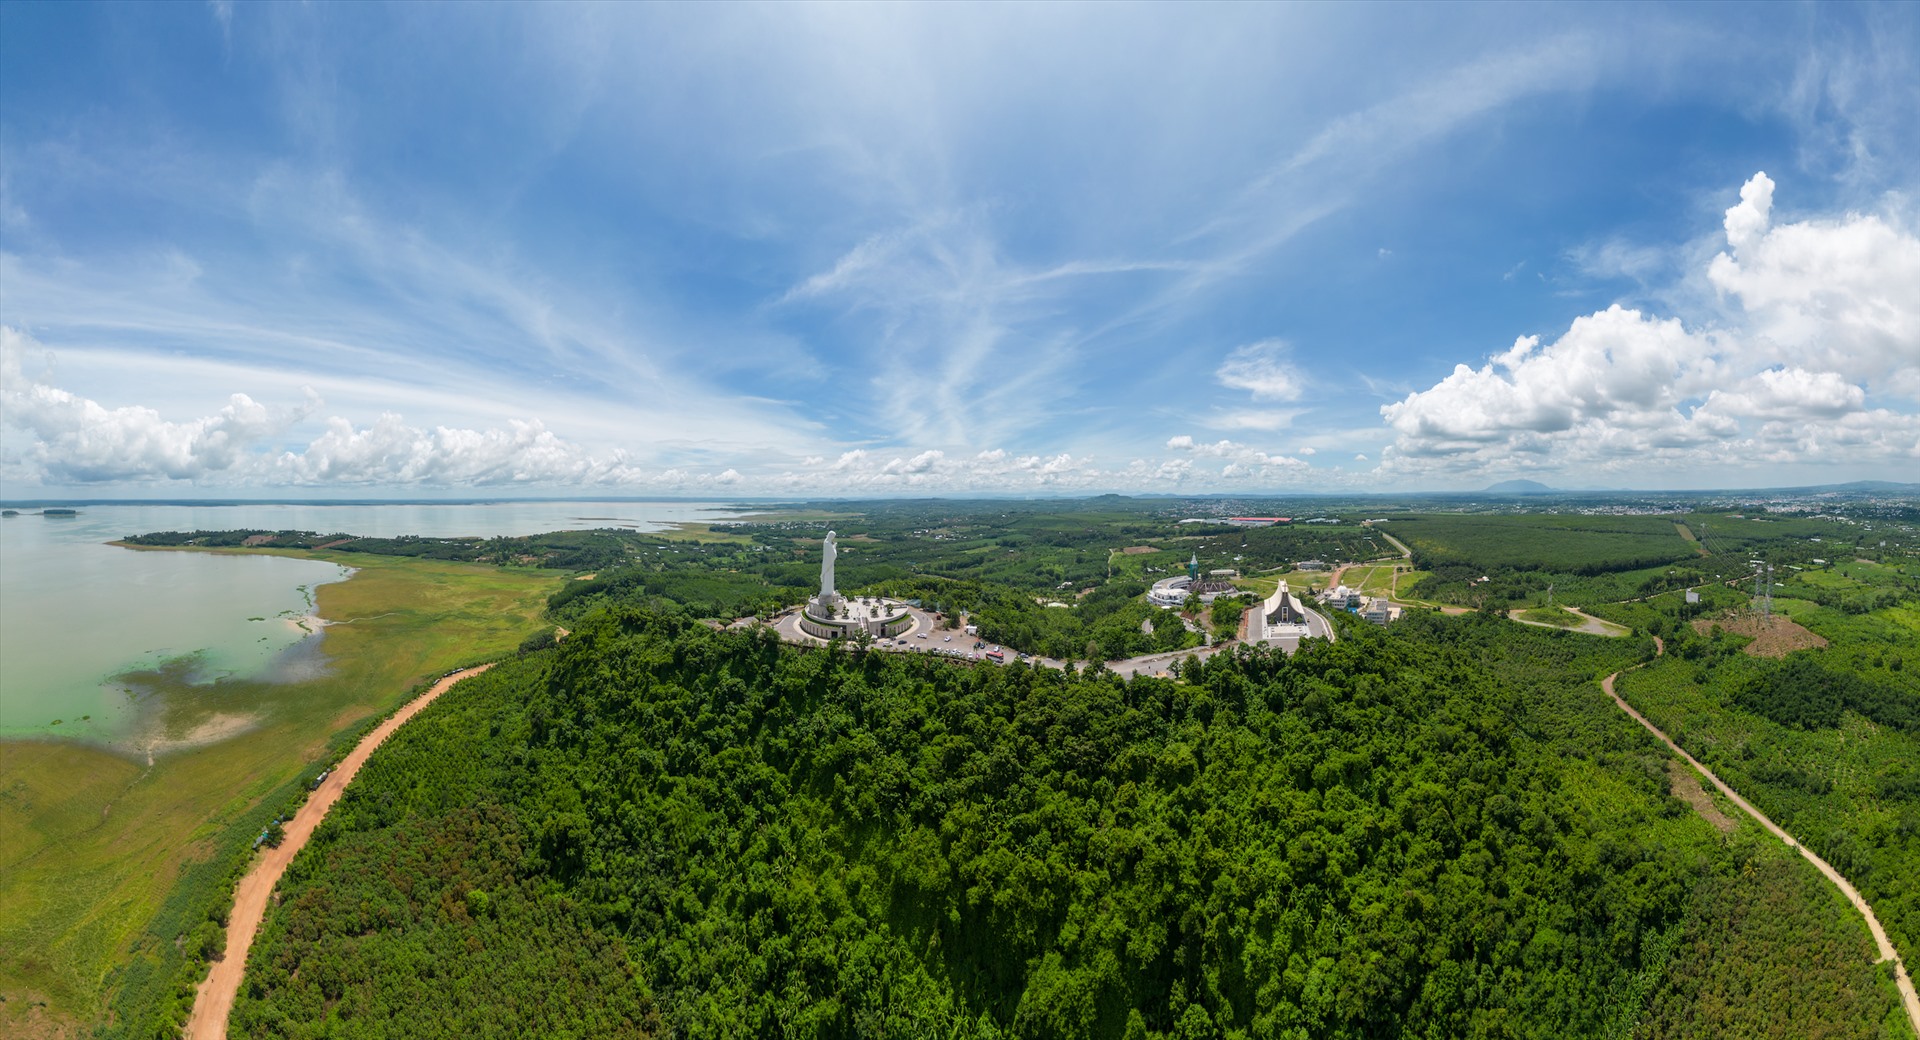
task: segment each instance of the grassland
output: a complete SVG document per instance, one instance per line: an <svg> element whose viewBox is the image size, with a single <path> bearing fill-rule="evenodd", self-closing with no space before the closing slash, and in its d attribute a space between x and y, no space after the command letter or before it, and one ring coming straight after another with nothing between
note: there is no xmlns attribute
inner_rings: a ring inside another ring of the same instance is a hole
<svg viewBox="0 0 1920 1040"><path fill-rule="evenodd" d="M565 580L561 574L442 562L321 552L287 553L358 567L353 578L318 589L318 613L331 622L319 645L327 666L315 678L283 684L237 681L193 687L163 673L148 677L155 707L175 732L190 733L207 719L222 715L250 720L245 735L160 755L151 764L81 744L53 740L0 744L0 997L0 1034L24 1037L78 1035L81 1027L111 1020L124 1029L160 1025L192 968L181 948L203 921L223 910L226 887L260 826L302 794L307 780L361 729L402 702L411 688L459 663L500 655L540 627L545 597Z"/></svg>
<svg viewBox="0 0 1920 1040"><path fill-rule="evenodd" d="M1524 621L1564 628L1574 628L1584 623L1584 619L1565 608L1555 606L1531 609L1516 612L1514 616Z"/></svg>

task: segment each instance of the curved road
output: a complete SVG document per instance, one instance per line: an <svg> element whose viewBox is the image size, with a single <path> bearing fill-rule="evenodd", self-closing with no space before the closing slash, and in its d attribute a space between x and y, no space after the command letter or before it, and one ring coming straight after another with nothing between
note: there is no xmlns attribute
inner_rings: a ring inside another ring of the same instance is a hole
<svg viewBox="0 0 1920 1040"><path fill-rule="evenodd" d="M208 978L200 985L184 1035L190 1040L225 1040L229 1018L245 968L249 949L264 915L269 896L293 857L306 845L316 827L370 755L388 736L458 681L492 667L489 663L448 674L373 730L336 766L285 826L285 838L279 847L267 848L236 888L224 955L212 965Z"/></svg>
<svg viewBox="0 0 1920 1040"><path fill-rule="evenodd" d="M1627 703L1614 689L1615 681L1621 673L1615 672L1602 680L1602 688L1620 709L1644 727L1678 755L1764 828L1795 849L1829 880L1864 917L1879 953L1878 960L1893 962L1895 979L1908 1017L1916 1033L1920 1035L1920 997L1901 959L1867 901L1836 869L1797 841Z"/></svg>
<svg viewBox="0 0 1920 1040"><path fill-rule="evenodd" d="M1575 632L1611 638L1625 637L1631 634L1631 628L1593 616L1573 607L1562 608L1584 620L1577 626L1563 626L1511 616L1509 620L1531 626Z"/></svg>

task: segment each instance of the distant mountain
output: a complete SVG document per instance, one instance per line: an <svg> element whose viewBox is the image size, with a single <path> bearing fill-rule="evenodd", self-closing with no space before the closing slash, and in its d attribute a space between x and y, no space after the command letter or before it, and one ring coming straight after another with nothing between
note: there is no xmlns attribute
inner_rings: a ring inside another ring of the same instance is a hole
<svg viewBox="0 0 1920 1040"><path fill-rule="evenodd" d="M1559 489L1531 480L1517 479L1499 482L1488 487L1481 493L1489 494L1522 496L1561 493Z"/></svg>
<svg viewBox="0 0 1920 1040"><path fill-rule="evenodd" d="M1858 492L1920 493L1920 484L1877 480L1863 480L1841 484L1824 486L1818 490Z"/></svg>

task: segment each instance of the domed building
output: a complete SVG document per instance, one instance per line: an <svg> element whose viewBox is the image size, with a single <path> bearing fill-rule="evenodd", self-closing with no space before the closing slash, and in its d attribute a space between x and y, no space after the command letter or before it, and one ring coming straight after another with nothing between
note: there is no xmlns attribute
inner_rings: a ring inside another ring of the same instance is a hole
<svg viewBox="0 0 1920 1040"><path fill-rule="evenodd" d="M1184 605L1188 598L1197 597L1201 603L1210 603L1220 595L1231 595L1240 591L1229 581L1215 580L1211 574L1205 581L1200 577L1196 552L1190 559L1187 574L1178 575L1155 582L1149 590L1147 596L1152 605L1166 609L1173 609Z"/></svg>

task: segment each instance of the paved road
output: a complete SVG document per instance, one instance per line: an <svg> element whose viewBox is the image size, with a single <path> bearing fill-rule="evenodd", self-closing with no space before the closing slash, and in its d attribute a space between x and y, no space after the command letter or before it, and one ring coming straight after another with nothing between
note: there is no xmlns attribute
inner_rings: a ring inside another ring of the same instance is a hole
<svg viewBox="0 0 1920 1040"><path fill-rule="evenodd" d="M958 651L961 660L978 638L940 627L934 615L917 609L912 611L916 623L899 637L907 641L904 647L889 640L875 643L873 649L878 652L909 653L942 650ZM1122 676L1166 675L1174 663L1190 656L1204 659L1239 644L1236 640L1206 646L1105 662L1105 669ZM797 609L775 618L771 625L781 640L795 645L822 646L828 643L799 629ZM1336 637L1327 618L1309 608L1308 615L1308 635L1333 641ZM1086 667L1084 662L1033 656L1025 660L1030 666L1060 669L1077 669ZM1301 637L1287 636L1270 641L1289 654L1296 650ZM1008 647L1009 664L1017 659L1014 649ZM923 631L929 637L924 640L918 638Z"/></svg>
<svg viewBox="0 0 1920 1040"><path fill-rule="evenodd" d="M1401 553L1403 558L1410 561L1412 556L1411 549L1392 535L1369 524L1369 528L1395 546Z"/></svg>
<svg viewBox="0 0 1920 1040"><path fill-rule="evenodd" d="M1615 690L1615 682L1620 673L1616 672L1603 679L1602 688L1620 709L1644 727L1684 760L1765 829L1795 849L1835 886L1864 917L1877 948L1879 961L1892 961L1896 982L1907 1014L1916 1034L1920 1034L1920 997L1901 959L1867 901L1835 868L1801 844L1627 703ZM1664 652L1663 643L1657 649Z"/></svg>

